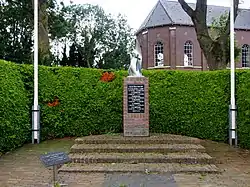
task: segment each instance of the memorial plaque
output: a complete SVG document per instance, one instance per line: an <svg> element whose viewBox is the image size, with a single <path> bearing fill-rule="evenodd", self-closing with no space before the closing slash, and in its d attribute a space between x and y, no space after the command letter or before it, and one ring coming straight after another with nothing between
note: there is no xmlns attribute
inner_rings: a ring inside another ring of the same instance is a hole
<svg viewBox="0 0 250 187"><path fill-rule="evenodd" d="M40 156L40 159L46 167L58 165L64 164L71 161L67 154L63 152L50 152L52 153L45 154Z"/></svg>
<svg viewBox="0 0 250 187"><path fill-rule="evenodd" d="M127 92L128 100L127 98L128 105L127 103L128 109L128 113L144 113L145 111L145 92L144 85L140 84L128 84L127 87Z"/></svg>

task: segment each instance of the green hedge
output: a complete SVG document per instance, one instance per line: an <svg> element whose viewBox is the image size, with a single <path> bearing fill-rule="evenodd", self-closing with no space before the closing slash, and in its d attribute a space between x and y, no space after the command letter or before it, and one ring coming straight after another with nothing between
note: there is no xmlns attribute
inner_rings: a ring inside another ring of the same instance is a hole
<svg viewBox="0 0 250 187"><path fill-rule="evenodd" d="M209 139L220 141L225 141L227 137L228 128L228 121L229 89L229 75L227 71L215 72L189 72L167 71L155 71L147 73L150 78L150 123L152 132L156 132L171 133L191 136L200 138Z"/></svg>
<svg viewBox="0 0 250 187"><path fill-rule="evenodd" d="M250 148L250 71L242 71L237 73L237 93L236 97L238 110L237 116L238 134L240 141L240 146L246 148Z"/></svg>
<svg viewBox="0 0 250 187"><path fill-rule="evenodd" d="M101 82L100 78L103 72L102 70L81 68L62 67L58 68L50 68L43 66L39 66L39 103L41 107L41 116L42 138L45 139L55 138L69 136L80 136L92 134L99 134L115 132L122 132L122 85L123 77L127 75L127 72L123 71L119 71L115 72L116 77L114 81L107 83ZM23 80L29 93L31 99L33 95L33 66L22 65L20 68ZM48 106L47 103L53 101L55 96L59 98L60 102L60 106L52 107ZM32 105L30 102L30 109Z"/></svg>
<svg viewBox="0 0 250 187"><path fill-rule="evenodd" d="M121 85L122 77L117 73L117 79L110 83L104 83L99 80L101 76L102 72L98 70L90 69L55 68L49 69L45 67L41 67L39 73L40 78L39 101L40 101L42 110L41 117L43 132L42 136L47 139L48 138L70 136L79 136L93 134L98 134L112 132L118 132L122 130L122 109L121 105L122 101L122 94ZM49 107L46 103L53 100L56 95L60 101L60 105L56 107Z"/></svg>
<svg viewBox="0 0 250 187"><path fill-rule="evenodd" d="M56 138L68 136L81 136L93 134L114 133L122 132L122 88L123 78L128 75L126 71L119 71L115 72L116 78L113 82L105 83L100 81L103 70L91 69L63 67L52 68L41 66L39 68L39 103L41 107L41 115L42 137L44 139ZM150 87L150 131L153 132L178 134L219 141L227 141L228 137L228 107L230 103L230 71L202 72L166 71L155 71L151 70L142 72L147 77L149 77ZM250 109L250 71L237 71L237 89L238 121L240 146L250 148L250 126ZM33 67L25 65L17 66L12 65L13 70L19 69L21 79L23 80L22 87L27 91L28 105L27 100L22 99L28 106L26 113L31 109L33 97ZM53 107L48 106L47 102L52 102L56 95L60 101L60 105Z"/></svg>
<svg viewBox="0 0 250 187"><path fill-rule="evenodd" d="M18 66L12 63L3 61L0 60L0 153L8 151L22 145L26 141L29 136L30 128L29 115L28 100L27 93L24 87L24 84L21 78L21 75L18 69Z"/></svg>

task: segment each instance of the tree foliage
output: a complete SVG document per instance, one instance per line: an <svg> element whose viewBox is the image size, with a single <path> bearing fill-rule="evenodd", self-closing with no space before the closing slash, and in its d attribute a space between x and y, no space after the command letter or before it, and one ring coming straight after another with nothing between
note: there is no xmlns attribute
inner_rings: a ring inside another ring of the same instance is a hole
<svg viewBox="0 0 250 187"><path fill-rule="evenodd" d="M230 13L226 12L223 14L218 18L213 18L212 24L210 28L209 29L209 33L210 37L214 40L217 40L225 31L226 33L226 26L229 15L229 14ZM235 39L235 51L234 49L235 55L235 60L237 61L239 59L241 52L241 48L237 45L237 41ZM227 58L226 63L229 63L230 61L230 36L228 36L227 39L226 50L227 48Z"/></svg>
<svg viewBox="0 0 250 187"><path fill-rule="evenodd" d="M128 25L126 18L119 14L117 18L113 18L110 14L105 13L101 7L88 4L74 5L73 4L66 6L62 2L58 4L56 0L39 0L39 64L48 66L52 65L62 65L86 67L109 68L119 69L128 67L129 61L129 55L131 51L132 30ZM33 0L0 0L0 24L4 26L0 28L0 58L20 63L32 63L33 59L32 49L33 45Z"/></svg>
<svg viewBox="0 0 250 187"><path fill-rule="evenodd" d="M0 2L0 26L1 24L0 31L0 59L3 59L13 61L17 63L31 63L31 57L32 43L33 45L32 39L32 35L33 29L32 24L32 14L30 10L32 10L31 3L28 2L31 0L8 0Z"/></svg>
<svg viewBox="0 0 250 187"><path fill-rule="evenodd" d="M71 59L76 58L77 60L75 64L72 64L72 60L70 60L69 65L75 65L79 66L88 67L107 68L107 69L111 68L118 69L127 67L129 63L129 55L132 50L132 29L128 25L127 20L120 14L115 20L110 14L106 14L101 7L88 4L82 5L71 5L64 8L65 16L70 28L68 34L67 43L71 43L70 50L71 48L69 58ZM76 57L70 55L76 55Z"/></svg>

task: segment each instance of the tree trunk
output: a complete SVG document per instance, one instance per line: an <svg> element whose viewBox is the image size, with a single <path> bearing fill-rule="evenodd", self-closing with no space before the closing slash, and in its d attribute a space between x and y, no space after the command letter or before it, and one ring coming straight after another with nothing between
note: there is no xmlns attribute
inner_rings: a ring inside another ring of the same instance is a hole
<svg viewBox="0 0 250 187"><path fill-rule="evenodd" d="M211 39L202 37L198 37L198 40L201 45L202 52L203 52L208 64L209 68L209 70L213 71L214 70L218 70L225 69L227 65L228 62L227 51L226 41L224 41L220 43L218 41L214 41Z"/></svg>
<svg viewBox="0 0 250 187"><path fill-rule="evenodd" d="M51 64L51 60L50 47L49 38L48 33L49 35L48 26L48 22L47 5L47 0L39 0L39 43L40 59L42 64L45 65L50 66Z"/></svg>
<svg viewBox="0 0 250 187"><path fill-rule="evenodd" d="M50 44L49 40L48 21L47 4L47 0L38 0L38 29L39 37L38 35L39 45L39 64L50 66L51 65L51 61ZM32 5L34 8L34 0L32 0Z"/></svg>
<svg viewBox="0 0 250 187"><path fill-rule="evenodd" d="M209 68L210 71L216 70L225 69L227 65L229 57L228 56L228 49L229 51L227 44L228 36L230 33L230 15L227 21L227 23L225 27L225 33L224 33L215 40L212 39L209 34L206 20L207 18L207 0L197 0L196 5L196 9L194 10L184 1L186 0L178 0L178 1L181 5L184 11L189 15L193 22L195 29L197 37L197 39L200 45L202 52L203 52L208 64ZM235 20L238 14L238 10L239 0L234 0L235 5L234 10L235 10L234 19Z"/></svg>

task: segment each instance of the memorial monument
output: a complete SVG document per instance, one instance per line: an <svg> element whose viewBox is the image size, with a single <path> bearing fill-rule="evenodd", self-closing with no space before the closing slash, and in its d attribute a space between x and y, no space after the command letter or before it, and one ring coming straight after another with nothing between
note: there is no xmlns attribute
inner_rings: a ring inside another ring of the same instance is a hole
<svg viewBox="0 0 250 187"><path fill-rule="evenodd" d="M136 41L136 46L134 51L134 55L131 60L130 65L128 72L129 72L129 76L124 79L123 98L123 126L124 136L149 136L149 83L148 78L143 76L141 71L142 61L142 57L141 48L137 39Z"/></svg>

